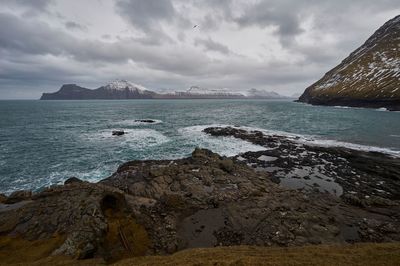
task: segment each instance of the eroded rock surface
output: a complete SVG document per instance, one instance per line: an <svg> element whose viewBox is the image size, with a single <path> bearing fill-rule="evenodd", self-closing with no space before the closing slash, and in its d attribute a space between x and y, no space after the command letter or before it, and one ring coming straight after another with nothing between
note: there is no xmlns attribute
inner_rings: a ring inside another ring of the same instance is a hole
<svg viewBox="0 0 400 266"><path fill-rule="evenodd" d="M55 245L50 255L66 255L78 258L101 257L110 262L127 255L166 254L192 247L210 247L220 245L255 245L268 246L272 245L289 246L324 243L334 243L368 241L400 241L399 205L397 201L383 202L381 207L352 205L331 194L312 191L307 192L288 189L271 181L271 175L266 172L258 172L243 162L220 156L207 150L196 149L190 157L178 160L148 161L134 161L123 164L113 175L96 184L84 182L74 182L61 186L53 187L14 204L20 204L13 208L0 210L0 231L1 237L21 238L32 241L61 237L61 244ZM270 158L262 158L269 162Z"/></svg>
<svg viewBox="0 0 400 266"><path fill-rule="evenodd" d="M356 198L365 203L377 203L380 199L395 200L400 200L400 158L376 152L369 152L340 147L322 147L305 143L296 136L269 135L257 130L247 130L236 127L212 127L204 129L205 133L215 136L232 136L265 147L265 150L257 152L249 152L236 156L234 160L245 163L259 171L269 173L272 180L284 186L296 189L317 190L346 198Z"/></svg>

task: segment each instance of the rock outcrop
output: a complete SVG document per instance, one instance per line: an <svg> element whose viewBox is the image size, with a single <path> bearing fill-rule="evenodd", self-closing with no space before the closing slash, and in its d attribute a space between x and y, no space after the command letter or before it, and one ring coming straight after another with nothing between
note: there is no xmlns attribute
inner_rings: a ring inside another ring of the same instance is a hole
<svg viewBox="0 0 400 266"><path fill-rule="evenodd" d="M359 107L386 108L389 110L400 110L400 17L399 15L386 23L378 30L359 48L352 53L336 67L330 71L321 79L306 89L300 97L298 101L318 105L345 106Z"/></svg>
<svg viewBox="0 0 400 266"><path fill-rule="evenodd" d="M252 89L244 94L231 91L227 89L209 89L193 86L186 91L171 91L169 90L156 92L151 91L144 87L124 80L117 80L93 90L81 87L74 84L69 84L63 85L59 91L52 93L43 93L41 100L78 100L101 99L113 100L122 99L255 99L281 99L288 98L273 92L269 92L261 90Z"/></svg>
<svg viewBox="0 0 400 266"><path fill-rule="evenodd" d="M118 80L110 83L106 85L93 90L81 87L74 84L69 84L63 85L59 91L52 93L43 93L41 100L78 100L101 99L146 99L153 98L157 94L141 86L127 81L122 80Z"/></svg>
<svg viewBox="0 0 400 266"><path fill-rule="evenodd" d="M52 187L38 193L21 193L25 196L10 204L0 205L0 243L4 243L0 252L0 258L12 259L1 252L12 252L17 255L20 250L32 252L47 249L46 255L65 255L75 258L102 258L109 262L128 256L155 254L169 254L186 248L241 245L278 246L294 246L310 244L374 241L400 241L399 205L397 201L383 202L380 208L350 204L328 193L308 192L288 189L272 182L270 174L256 171L244 163L201 149L196 149L190 157L178 160L148 161L134 161L123 164L113 175L96 184L84 182L74 179L61 186Z"/></svg>

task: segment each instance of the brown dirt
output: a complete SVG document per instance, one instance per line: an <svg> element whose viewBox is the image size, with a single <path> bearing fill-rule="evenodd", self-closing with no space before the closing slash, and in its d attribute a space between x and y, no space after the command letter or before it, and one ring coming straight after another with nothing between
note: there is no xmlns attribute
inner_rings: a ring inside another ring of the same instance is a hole
<svg viewBox="0 0 400 266"><path fill-rule="evenodd" d="M171 265L175 266L184 265L319 265L344 265L348 266L359 265L388 265L399 265L400 257L400 243L389 243L379 244L363 243L365 244L345 245L323 245L285 248L244 246L224 247L193 249L186 250L167 256L147 256L124 259L112 264L116 266L135 265L139 266L150 265ZM78 260L72 260L65 257L51 257L28 264L16 264L19 265L36 265L40 266L49 265L107 265L102 259ZM6 264L3 260L0 264Z"/></svg>

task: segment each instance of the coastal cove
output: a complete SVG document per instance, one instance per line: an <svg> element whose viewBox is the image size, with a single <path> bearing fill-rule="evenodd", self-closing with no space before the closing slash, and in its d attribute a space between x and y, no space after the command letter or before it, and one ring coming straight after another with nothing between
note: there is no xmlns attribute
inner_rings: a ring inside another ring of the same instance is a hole
<svg viewBox="0 0 400 266"><path fill-rule="evenodd" d="M262 129L266 132L298 136L301 140L322 145L331 145L351 146L357 148L396 153L400 152L400 112L386 112L370 109L343 108L315 106L292 102L288 100L122 100L118 101L85 100L81 101L0 101L0 151L0 192L8 194L16 190L26 189L37 190L55 184L59 184L73 175L84 180L96 182L112 174L120 164L130 160L141 159L174 159L186 157L197 147L207 148L222 155L231 156L250 151L259 151L263 147L241 140L228 137L218 138L206 135L201 131L208 126L217 125L235 125L244 127ZM111 131L119 129L124 130L128 133L123 136L112 136ZM155 123L136 122L137 119L154 119Z"/></svg>

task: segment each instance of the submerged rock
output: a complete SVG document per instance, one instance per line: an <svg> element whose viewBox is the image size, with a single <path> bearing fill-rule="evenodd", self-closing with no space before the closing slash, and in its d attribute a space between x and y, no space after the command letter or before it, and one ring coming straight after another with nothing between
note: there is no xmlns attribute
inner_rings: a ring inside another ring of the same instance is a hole
<svg viewBox="0 0 400 266"><path fill-rule="evenodd" d="M155 120L147 119L139 119L135 120L135 122L146 123L155 123L156 121Z"/></svg>
<svg viewBox="0 0 400 266"><path fill-rule="evenodd" d="M116 131L112 131L112 135L117 136L121 136L125 134L125 131L123 130L114 130Z"/></svg>

